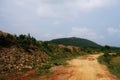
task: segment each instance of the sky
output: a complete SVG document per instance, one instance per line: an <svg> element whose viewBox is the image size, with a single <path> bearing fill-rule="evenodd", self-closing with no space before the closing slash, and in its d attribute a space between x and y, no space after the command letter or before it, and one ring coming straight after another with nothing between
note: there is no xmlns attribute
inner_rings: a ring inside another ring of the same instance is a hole
<svg viewBox="0 0 120 80"><path fill-rule="evenodd" d="M107 45L120 47L120 0L0 0L0 30L6 32L13 34L18 34L16 35L23 34L27 34L29 33L37 39L40 40L49 40L57 38L72 37L76 37L88 39L93 41L99 44L103 45Z"/></svg>

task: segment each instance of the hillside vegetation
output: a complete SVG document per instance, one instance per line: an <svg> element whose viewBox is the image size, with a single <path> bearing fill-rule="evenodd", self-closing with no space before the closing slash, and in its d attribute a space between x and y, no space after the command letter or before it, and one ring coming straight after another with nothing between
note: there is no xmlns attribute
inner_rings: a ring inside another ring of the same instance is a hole
<svg viewBox="0 0 120 80"><path fill-rule="evenodd" d="M69 46L59 45L53 44L46 42L36 40L35 38L30 36L30 34L26 35L20 34L22 35L16 36L18 35L12 35L8 33L0 32L0 76L1 74L0 79L5 78L2 80L6 80L4 79L6 78L10 79L9 78L18 76L27 71L32 70L36 70L36 74L39 75L43 75L47 73L49 73L49 68L53 66L57 66L63 64L65 64L65 60L79 55L83 55L85 54L79 47Z"/></svg>
<svg viewBox="0 0 120 80"><path fill-rule="evenodd" d="M34 70L34 76L48 75L51 74L49 70L51 67L56 66L63 65L67 64L64 62L69 59L75 58L75 57L88 54L93 53L103 52L105 54L99 58L99 61L102 63L106 64L112 73L113 73L120 77L120 67L119 63L120 53L119 55L120 49L118 48L113 47L111 48L108 46L103 47L91 41L84 39L72 37L73 38L65 38L57 39L49 41L39 41L37 40L29 34L28 35L24 35L22 34L18 36L16 35L14 35L0 31L0 80L24 80L27 78L20 78L21 75L26 73L26 72ZM112 54L109 54L110 53ZM116 53L118 54L115 54Z"/></svg>
<svg viewBox="0 0 120 80"><path fill-rule="evenodd" d="M108 68L110 72L114 74L120 78L120 49L118 48L114 49L116 48L112 48L108 46L105 46L102 50L104 53L104 55L98 58L98 61L103 64L105 64Z"/></svg>
<svg viewBox="0 0 120 80"><path fill-rule="evenodd" d="M48 42L58 44L69 45L76 46L82 48L90 48L88 47L93 48L100 48L101 46L89 40L80 38L73 37L69 38L64 38L54 39Z"/></svg>

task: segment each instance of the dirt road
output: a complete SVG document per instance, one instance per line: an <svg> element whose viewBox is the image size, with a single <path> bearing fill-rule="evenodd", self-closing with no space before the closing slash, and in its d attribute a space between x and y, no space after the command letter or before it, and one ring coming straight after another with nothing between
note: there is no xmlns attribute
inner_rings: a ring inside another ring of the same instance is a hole
<svg viewBox="0 0 120 80"><path fill-rule="evenodd" d="M115 76L111 74L110 73L107 69L106 66L102 65L97 62L97 58L101 55L97 54L98 55L94 54L96 55L89 55L81 57L68 61L67 60L68 64L67 66L60 66L51 68L51 70L53 73L54 74L48 77L41 77L38 79L36 80L120 80L120 79L119 79Z"/></svg>

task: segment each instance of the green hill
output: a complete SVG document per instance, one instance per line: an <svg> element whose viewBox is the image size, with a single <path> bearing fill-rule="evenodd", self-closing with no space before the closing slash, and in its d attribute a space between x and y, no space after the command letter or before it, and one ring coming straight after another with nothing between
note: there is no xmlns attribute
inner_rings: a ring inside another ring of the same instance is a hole
<svg viewBox="0 0 120 80"><path fill-rule="evenodd" d="M54 39L48 42L58 44L68 45L75 46L83 48L89 48L87 47L93 48L97 48L102 46L100 45L99 45L96 43L86 39L79 38L73 37L69 37L71 38L64 38Z"/></svg>

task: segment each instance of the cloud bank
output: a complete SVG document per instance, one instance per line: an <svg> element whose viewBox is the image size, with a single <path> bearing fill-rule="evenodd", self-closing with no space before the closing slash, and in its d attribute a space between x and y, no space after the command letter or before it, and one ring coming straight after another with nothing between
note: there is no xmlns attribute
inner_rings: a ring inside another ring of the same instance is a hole
<svg viewBox="0 0 120 80"><path fill-rule="evenodd" d="M92 40L100 40L104 38L104 36L98 34L94 31L91 29L84 27L78 28L80 27L73 27L72 30L71 35L75 36L74 35L84 38L86 38Z"/></svg>
<svg viewBox="0 0 120 80"><path fill-rule="evenodd" d="M12 1L5 0L9 2L9 4L13 3L11 4L21 7L26 8L26 7L31 9L34 12L40 17L63 17L70 16L68 17L72 16L72 17L77 15L80 12L88 12L94 10L103 8L108 7L112 5L115 5L113 4L117 1L115 0L58 0L60 1L56 0L10 0Z"/></svg>
<svg viewBox="0 0 120 80"><path fill-rule="evenodd" d="M109 34L114 35L119 34L120 32L120 26L119 28L109 27L107 30Z"/></svg>

